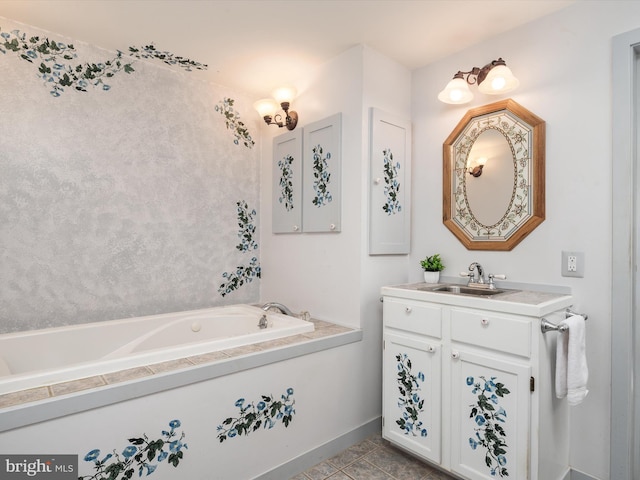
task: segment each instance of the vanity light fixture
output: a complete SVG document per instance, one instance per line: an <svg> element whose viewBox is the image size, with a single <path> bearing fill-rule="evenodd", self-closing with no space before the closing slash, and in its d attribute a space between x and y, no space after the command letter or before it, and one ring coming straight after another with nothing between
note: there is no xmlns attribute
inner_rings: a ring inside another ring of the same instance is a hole
<svg viewBox="0 0 640 480"><path fill-rule="evenodd" d="M298 120L298 116L297 112L289 110L291 102L297 93L294 87L283 87L276 89L273 93L273 99L269 98L262 99L255 102L254 106L267 125L276 125L280 128L285 127L289 130L295 130ZM284 117L280 113L276 113L278 109L278 105L284 113Z"/></svg>
<svg viewBox="0 0 640 480"><path fill-rule="evenodd" d="M458 71L447 85L438 95L438 99L444 103L453 104L462 104L470 102L473 98L473 94L469 88L469 85L477 84L480 92L487 94L500 94L510 92L519 86L519 80L515 77L502 58L497 59L499 60L494 60L481 68L475 67L466 72Z"/></svg>

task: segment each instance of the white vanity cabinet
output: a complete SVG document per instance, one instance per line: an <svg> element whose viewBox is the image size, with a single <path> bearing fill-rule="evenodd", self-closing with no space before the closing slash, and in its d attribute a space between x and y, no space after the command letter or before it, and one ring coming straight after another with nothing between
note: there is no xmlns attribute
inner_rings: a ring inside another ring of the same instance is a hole
<svg viewBox="0 0 640 480"><path fill-rule="evenodd" d="M556 332L542 333L540 329L541 317L558 324L564 317L564 311L571 303L571 297L564 295L513 295L511 301L469 297L424 291L417 285L383 287L383 437L399 447L461 478L472 480L503 478L522 480L562 480L568 471L568 411L566 402L555 399L553 376Z"/></svg>

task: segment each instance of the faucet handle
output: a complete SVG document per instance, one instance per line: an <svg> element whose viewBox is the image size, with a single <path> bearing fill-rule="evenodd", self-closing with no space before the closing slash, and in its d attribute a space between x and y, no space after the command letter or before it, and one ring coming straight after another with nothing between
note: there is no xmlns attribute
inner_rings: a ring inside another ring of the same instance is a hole
<svg viewBox="0 0 640 480"><path fill-rule="evenodd" d="M503 280L506 279L506 275L502 274L489 274L488 276L488 280L489 288L494 290L495 286L494 279L499 279Z"/></svg>
<svg viewBox="0 0 640 480"><path fill-rule="evenodd" d="M473 272L472 272L466 271L468 272L460 272L460 276L463 277L468 277L473 276Z"/></svg>

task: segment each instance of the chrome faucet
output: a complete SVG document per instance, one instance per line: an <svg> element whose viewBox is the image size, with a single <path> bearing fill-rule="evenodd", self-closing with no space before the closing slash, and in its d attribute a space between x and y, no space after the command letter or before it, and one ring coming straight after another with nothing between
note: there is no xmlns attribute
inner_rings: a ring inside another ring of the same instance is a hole
<svg viewBox="0 0 640 480"><path fill-rule="evenodd" d="M265 304L261 307L264 311L268 311L271 308L277 308L282 313L286 315L292 316L296 316L291 310L282 304L280 303L274 302L270 302Z"/></svg>
<svg viewBox="0 0 640 480"><path fill-rule="evenodd" d="M477 262L470 263L469 270L470 274L468 283L469 285L473 283L483 285L487 282L484 277L484 270L482 266ZM475 271L476 269L478 274L477 279L476 281Z"/></svg>
<svg viewBox="0 0 640 480"><path fill-rule="evenodd" d="M258 327L261 329L265 329L268 327L268 323L267 316L264 314L263 314L258 323Z"/></svg>

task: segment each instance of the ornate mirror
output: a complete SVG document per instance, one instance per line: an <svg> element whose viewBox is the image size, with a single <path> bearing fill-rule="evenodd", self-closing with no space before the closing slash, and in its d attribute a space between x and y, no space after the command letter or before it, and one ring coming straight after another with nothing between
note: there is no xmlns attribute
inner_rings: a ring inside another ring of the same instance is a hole
<svg viewBox="0 0 640 480"><path fill-rule="evenodd" d="M509 99L469 110L443 144L443 222L460 241L470 250L511 250L545 219L545 122L513 100Z"/></svg>

